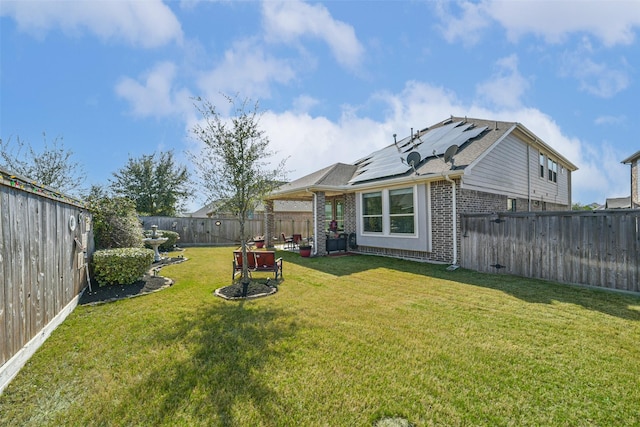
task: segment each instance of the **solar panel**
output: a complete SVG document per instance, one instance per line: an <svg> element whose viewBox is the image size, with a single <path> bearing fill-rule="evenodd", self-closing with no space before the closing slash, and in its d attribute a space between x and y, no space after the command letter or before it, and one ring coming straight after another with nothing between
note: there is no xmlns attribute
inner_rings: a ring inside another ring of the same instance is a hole
<svg viewBox="0 0 640 427"><path fill-rule="evenodd" d="M397 142L397 146L392 144L365 157L355 164L358 168L354 176L349 182L354 183L398 175L411 171L411 166L406 163L406 157L409 152L418 152L423 159L437 155L442 156L447 148L454 144L461 146L469 140L475 138L485 131L488 127L475 128L473 124L461 122L452 122L439 127L413 137L409 136ZM401 152L397 151L399 147Z"/></svg>

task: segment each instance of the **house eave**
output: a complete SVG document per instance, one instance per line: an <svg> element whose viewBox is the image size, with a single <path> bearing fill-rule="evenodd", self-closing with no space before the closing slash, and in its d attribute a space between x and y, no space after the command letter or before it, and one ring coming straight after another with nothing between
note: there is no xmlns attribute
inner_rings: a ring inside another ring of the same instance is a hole
<svg viewBox="0 0 640 427"><path fill-rule="evenodd" d="M465 170L451 170L440 173L433 173L422 175L413 174L395 178L378 180L362 183L337 186L320 186L316 185L303 188L299 188L281 192L274 192L265 198L267 200L308 200L312 199L314 193L324 192L326 196L340 195L344 194L360 192L372 189L395 186L410 184L431 182L437 181L446 180L446 177L453 178L461 178L464 174Z"/></svg>
<svg viewBox="0 0 640 427"><path fill-rule="evenodd" d="M624 164L632 164L636 159L640 158L640 151L637 152L633 154L629 157L625 159L620 163Z"/></svg>
<svg viewBox="0 0 640 427"><path fill-rule="evenodd" d="M564 156L558 152L546 143L520 123L516 123L516 128L528 137L532 141L534 146L537 145L545 151L550 153L560 161L572 172L574 172L579 169L576 165L571 162Z"/></svg>

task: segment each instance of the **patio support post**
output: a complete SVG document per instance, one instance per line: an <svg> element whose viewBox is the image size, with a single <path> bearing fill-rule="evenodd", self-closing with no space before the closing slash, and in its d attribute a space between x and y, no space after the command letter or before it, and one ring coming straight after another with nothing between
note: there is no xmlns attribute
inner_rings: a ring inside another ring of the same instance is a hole
<svg viewBox="0 0 640 427"><path fill-rule="evenodd" d="M344 211L344 232L348 234L356 232L356 223L357 219L356 214L356 197L355 193L348 193L344 195L345 204Z"/></svg>
<svg viewBox="0 0 640 427"><path fill-rule="evenodd" d="M315 255L319 256L323 256L327 254L326 247L325 222L325 193L321 191L315 193L313 210L314 208L314 239Z"/></svg>
<svg viewBox="0 0 640 427"><path fill-rule="evenodd" d="M265 207L264 226L264 233L265 243L268 248L272 248L274 241L273 236L275 236L275 228L274 205L274 200L266 200L264 203Z"/></svg>

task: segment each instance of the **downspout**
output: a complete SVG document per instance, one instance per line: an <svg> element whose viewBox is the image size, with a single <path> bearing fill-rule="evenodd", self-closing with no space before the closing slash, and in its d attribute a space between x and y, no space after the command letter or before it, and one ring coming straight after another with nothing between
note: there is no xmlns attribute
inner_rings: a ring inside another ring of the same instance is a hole
<svg viewBox="0 0 640 427"><path fill-rule="evenodd" d="M527 144L527 166L528 164L527 173L527 179L528 177L527 186L527 190L528 208L527 208L530 213L531 209L531 170L530 155L530 151L531 147Z"/></svg>
<svg viewBox="0 0 640 427"><path fill-rule="evenodd" d="M457 220L456 197L456 186L455 181L448 176L443 173L444 179L452 184L452 219L453 227L452 225L453 243L453 258L452 267L457 268L458 264L457 255Z"/></svg>

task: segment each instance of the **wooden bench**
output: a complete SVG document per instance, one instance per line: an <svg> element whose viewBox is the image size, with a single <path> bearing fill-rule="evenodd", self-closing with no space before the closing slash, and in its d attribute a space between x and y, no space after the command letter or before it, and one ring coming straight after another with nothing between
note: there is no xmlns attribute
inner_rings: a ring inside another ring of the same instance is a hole
<svg viewBox="0 0 640 427"><path fill-rule="evenodd" d="M273 272L276 280L283 277L283 262L282 258L275 259L275 251L251 251L247 250L247 254L248 270L250 275L254 272ZM232 281L235 280L236 275L242 274L243 263L242 258L242 251L236 250L234 253L233 264Z"/></svg>

